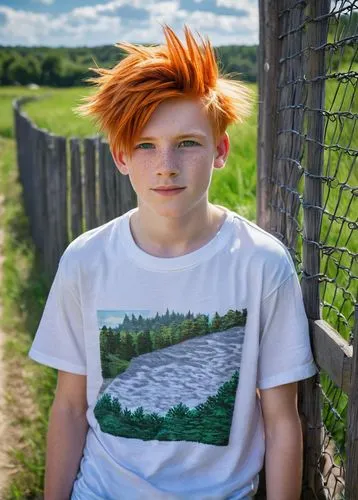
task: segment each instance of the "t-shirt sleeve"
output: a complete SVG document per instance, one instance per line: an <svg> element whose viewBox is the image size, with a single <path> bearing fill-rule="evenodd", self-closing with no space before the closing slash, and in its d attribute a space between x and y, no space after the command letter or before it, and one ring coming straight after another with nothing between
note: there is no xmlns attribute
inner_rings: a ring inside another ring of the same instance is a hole
<svg viewBox="0 0 358 500"><path fill-rule="evenodd" d="M70 258L65 252L60 261L58 269L50 290L40 323L28 355L31 359L54 368L72 373L86 375L86 365L85 344L79 288L79 281L77 275L76 266L73 262L69 262Z"/></svg>
<svg viewBox="0 0 358 500"><path fill-rule="evenodd" d="M301 289L297 275L294 270L287 279L263 300L260 313L261 335L258 364L257 387L262 390L308 378L317 373L317 367L313 358L310 343L308 322L304 307Z"/></svg>

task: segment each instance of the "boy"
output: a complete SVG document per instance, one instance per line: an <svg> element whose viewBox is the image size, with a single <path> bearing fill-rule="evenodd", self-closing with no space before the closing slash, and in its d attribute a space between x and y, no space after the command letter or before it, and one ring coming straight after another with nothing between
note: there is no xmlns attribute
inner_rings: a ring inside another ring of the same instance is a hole
<svg viewBox="0 0 358 500"><path fill-rule="evenodd" d="M228 125L245 117L249 111L249 93L242 84L219 76L213 50L209 41L196 42L189 29L185 28L186 47L168 26L163 27L167 44L156 48L120 44L129 55L111 70L98 69L97 90L80 111L96 117L108 136L113 157L119 171L129 177L138 199L138 207L98 228L86 232L70 244L63 255L29 356L58 370L58 383L49 421L44 500L71 499L78 500L111 499L115 500L246 499L255 495L265 453L267 500L294 500L300 497L302 446L301 426L297 410L296 381L316 374L309 341L308 329L299 283L289 253L278 240L239 215L207 201L213 168L224 167L229 151Z"/></svg>

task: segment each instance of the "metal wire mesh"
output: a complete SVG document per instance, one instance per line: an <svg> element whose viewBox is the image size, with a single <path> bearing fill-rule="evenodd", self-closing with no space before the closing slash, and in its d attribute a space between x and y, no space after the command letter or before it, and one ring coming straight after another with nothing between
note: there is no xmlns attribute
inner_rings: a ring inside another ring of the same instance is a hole
<svg viewBox="0 0 358 500"><path fill-rule="evenodd" d="M301 279L319 282L320 316L339 332L351 345L353 340L354 305L357 300L358 270L357 262L358 244L355 231L358 226L358 174L356 162L358 152L357 101L358 54L358 2L349 0L321 1L312 10L312 2L287 0L280 3L279 18L279 39L280 43L279 78L277 89L277 133L272 171L270 177L271 186L270 207L270 231L287 245L296 264L297 271ZM344 498L345 445L348 396L334 385L326 373L320 372L323 444L320 459L317 465L324 487L320 497L330 499ZM308 245L318 249L320 260L318 273L308 275L302 264L304 252ZM319 237L315 240L307 236L304 213L314 214L319 223ZM315 202L307 201L306 192L308 181L317 186Z"/></svg>

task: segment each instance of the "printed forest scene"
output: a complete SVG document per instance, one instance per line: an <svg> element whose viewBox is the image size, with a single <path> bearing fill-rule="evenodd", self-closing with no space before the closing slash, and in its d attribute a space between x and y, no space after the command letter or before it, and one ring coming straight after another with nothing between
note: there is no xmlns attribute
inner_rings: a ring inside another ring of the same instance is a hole
<svg viewBox="0 0 358 500"><path fill-rule="evenodd" d="M161 315L147 311L97 311L100 328L100 349L103 383L94 412L102 431L117 436L147 440L171 441L176 440L192 441L221 446L227 445L229 436L239 378L242 348L244 339L247 310L230 310L221 316L217 312L213 315L169 312Z"/></svg>

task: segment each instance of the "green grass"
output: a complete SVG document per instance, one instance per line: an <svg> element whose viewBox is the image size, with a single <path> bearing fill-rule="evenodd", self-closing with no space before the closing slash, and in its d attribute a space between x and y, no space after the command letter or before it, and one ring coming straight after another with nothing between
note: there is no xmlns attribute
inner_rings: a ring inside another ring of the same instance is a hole
<svg viewBox="0 0 358 500"><path fill-rule="evenodd" d="M0 88L1 115L0 120L0 192L4 200L4 209L0 215L0 223L5 235L3 247L3 277L0 290L3 307L1 319L1 327L5 333L4 358L5 368L5 412L10 431L8 436L10 448L8 461L11 466L10 483L1 500L30 499L41 498L43 488L45 437L49 410L52 400L56 383L56 370L34 363L27 356L49 289L50 284L43 272L30 237L28 220L23 210L21 185L18 180L15 143L13 138L11 101L15 98L33 93L25 89L18 88L8 89Z"/></svg>
<svg viewBox="0 0 358 500"><path fill-rule="evenodd" d="M3 306L1 326L5 333L4 359L5 367L5 395L6 405L5 411L10 431L10 442L11 448L8 461L12 465L14 473L7 490L1 499L8 500L30 498L35 499L43 491L44 456L46 429L46 424L56 382L56 371L33 363L27 356L44 304L50 286L41 270L41 266L36 256L28 231L28 221L23 210L20 185L17 180L15 153L15 145L13 140L0 137L0 179L1 193L5 198L3 211L0 223L5 232L3 272L1 299Z"/></svg>
<svg viewBox="0 0 358 500"><path fill-rule="evenodd" d="M48 130L55 134L70 137L84 137L96 135L98 131L89 118L80 117L71 110L81 104L81 98L89 94L89 88L83 87L73 87L75 88L57 89L52 89L49 97L40 103L35 101L26 104L23 108L31 119L41 128Z"/></svg>
<svg viewBox="0 0 358 500"><path fill-rule="evenodd" d="M257 131L257 108L255 107L254 111L249 120L244 124L230 127L228 131L230 137L231 147L231 152L226 165L224 169L214 171L209 194L210 201L223 205L233 210L252 221L256 221L256 182L257 168L256 153Z"/></svg>
<svg viewBox="0 0 358 500"><path fill-rule="evenodd" d="M46 88L42 88L38 90L31 90L25 87L6 87L0 86L0 107L1 111L0 118L0 136L7 138L14 138L13 120L12 101L20 97L31 96L42 96L46 95L50 90Z"/></svg>

